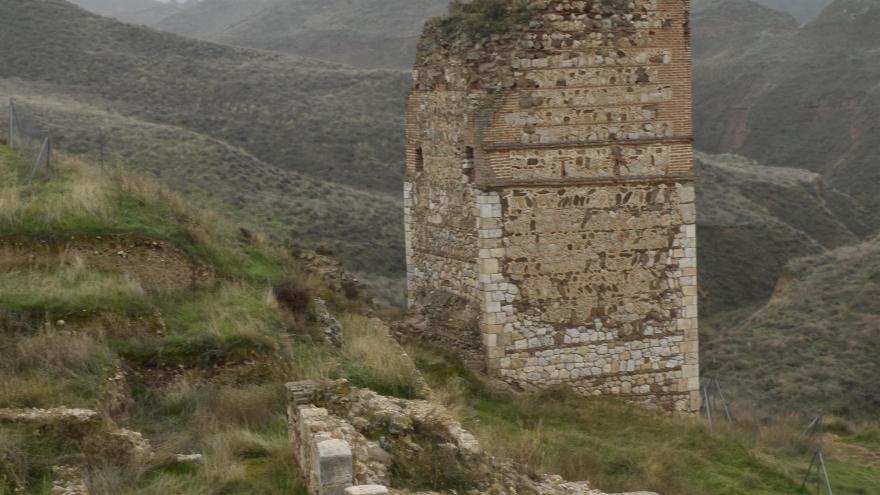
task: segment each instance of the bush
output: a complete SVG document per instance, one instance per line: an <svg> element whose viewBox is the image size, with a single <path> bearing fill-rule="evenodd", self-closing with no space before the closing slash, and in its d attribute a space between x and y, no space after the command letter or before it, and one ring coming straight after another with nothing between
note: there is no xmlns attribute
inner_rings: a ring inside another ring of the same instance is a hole
<svg viewBox="0 0 880 495"><path fill-rule="evenodd" d="M507 32L519 25L524 25L529 21L531 9L527 0L474 0L470 1L454 0L450 6L450 15L440 21L439 26L443 33L448 36L460 32L469 35L480 35L499 34Z"/></svg>

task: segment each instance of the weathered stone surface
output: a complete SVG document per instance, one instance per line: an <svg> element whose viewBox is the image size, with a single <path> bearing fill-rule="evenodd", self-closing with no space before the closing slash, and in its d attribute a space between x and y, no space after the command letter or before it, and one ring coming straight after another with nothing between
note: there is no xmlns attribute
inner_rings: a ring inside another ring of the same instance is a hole
<svg viewBox="0 0 880 495"><path fill-rule="evenodd" d="M326 303L322 298L314 298L315 315L321 328L324 338L326 344L336 347L341 347L343 339L343 331L341 323L331 314L327 308Z"/></svg>
<svg viewBox="0 0 880 495"><path fill-rule="evenodd" d="M345 495L388 495L389 491L387 487L380 485L361 485L359 486L354 486L350 487L345 490Z"/></svg>
<svg viewBox="0 0 880 495"><path fill-rule="evenodd" d="M479 343L487 370L499 377L527 389L566 384L585 395L614 395L676 411L697 411L699 404L696 245L691 108L690 54L687 0L641 0L601 2L531 0L531 20L499 34L485 36L428 28L420 49L407 110L407 177L404 200L410 308L428 313L443 292L460 301L460 312L478 313ZM427 331L448 334L448 321L428 320ZM462 339L427 339L460 347Z"/></svg>
<svg viewBox="0 0 880 495"><path fill-rule="evenodd" d="M84 480L83 469L70 466L56 466L52 469L54 477L50 491L50 495L90 495Z"/></svg>
<svg viewBox="0 0 880 495"><path fill-rule="evenodd" d="M60 423L69 424L85 424L100 421L100 414L96 411L84 409L56 408L51 409L0 409L0 423L58 424Z"/></svg>
<svg viewBox="0 0 880 495"><path fill-rule="evenodd" d="M316 476L320 483L318 493L322 495L341 495L345 493L345 489L353 484L353 459L351 446L345 440L337 439L327 439L316 443L315 447L316 453L316 461L313 467Z"/></svg>

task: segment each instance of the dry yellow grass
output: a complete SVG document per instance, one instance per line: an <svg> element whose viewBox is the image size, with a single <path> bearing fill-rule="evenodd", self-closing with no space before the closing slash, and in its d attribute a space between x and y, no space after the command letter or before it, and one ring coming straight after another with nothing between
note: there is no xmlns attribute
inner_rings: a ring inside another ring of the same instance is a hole
<svg viewBox="0 0 880 495"><path fill-rule="evenodd" d="M55 167L60 179L48 181L36 177L33 182L28 182L27 173L19 167L3 167L0 171L0 222L14 223L29 217L38 217L50 222L72 216L85 216L106 218L111 211L110 196L113 186L110 177L76 159L66 157L57 161Z"/></svg>
<svg viewBox="0 0 880 495"><path fill-rule="evenodd" d="M345 361L346 375L355 385L368 387L383 394L406 397L415 397L421 394L419 375L412 361L394 341L388 332L387 326L379 319L350 314L342 318L343 334L343 357Z"/></svg>
<svg viewBox="0 0 880 495"><path fill-rule="evenodd" d="M66 312L90 312L108 310L119 310L126 312L131 309L143 309L145 291L142 286L134 279L124 274L102 272L87 266L78 258L54 267L33 267L13 269L0 273L0 298L3 302L3 311L39 311L55 314L62 314Z"/></svg>

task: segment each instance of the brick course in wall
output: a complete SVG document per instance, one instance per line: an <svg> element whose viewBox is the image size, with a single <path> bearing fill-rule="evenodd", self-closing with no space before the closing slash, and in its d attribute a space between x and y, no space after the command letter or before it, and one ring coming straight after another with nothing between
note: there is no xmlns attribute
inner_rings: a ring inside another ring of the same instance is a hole
<svg viewBox="0 0 880 495"><path fill-rule="evenodd" d="M420 46L407 113L407 171L405 211L409 301L414 310L430 302L432 291L449 292L479 312L486 368L494 375L528 389L565 384L586 395L615 395L677 411L696 411L699 405L696 245L691 108L691 72L687 0L531 0L531 20L500 34L479 35L429 26Z"/></svg>

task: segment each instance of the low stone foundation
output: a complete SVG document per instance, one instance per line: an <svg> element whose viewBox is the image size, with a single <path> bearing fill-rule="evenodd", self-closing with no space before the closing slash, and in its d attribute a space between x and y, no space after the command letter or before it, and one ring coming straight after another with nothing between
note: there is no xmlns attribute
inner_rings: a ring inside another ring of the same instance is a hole
<svg viewBox="0 0 880 495"><path fill-rule="evenodd" d="M510 461L492 457L484 453L478 441L440 406L425 400L406 400L382 396L370 390L353 388L345 380L332 382L298 382L288 384L290 436L296 460L311 495L377 495L433 492L508 495L527 493L538 495L607 495L591 488L587 482L568 482L557 476L529 477L529 470Z"/></svg>

